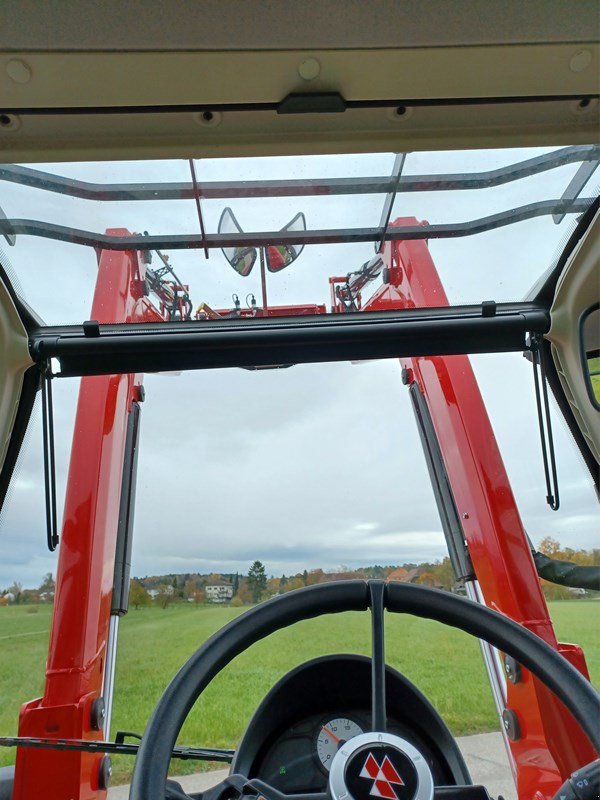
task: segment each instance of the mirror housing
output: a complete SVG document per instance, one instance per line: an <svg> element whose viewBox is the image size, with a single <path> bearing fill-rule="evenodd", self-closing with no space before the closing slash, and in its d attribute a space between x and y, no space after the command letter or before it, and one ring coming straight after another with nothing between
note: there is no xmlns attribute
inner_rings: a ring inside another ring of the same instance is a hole
<svg viewBox="0 0 600 800"><path fill-rule="evenodd" d="M257 250L253 247L235 246L237 247L222 248L222 252L227 260L237 273L246 278L252 270L257 258ZM219 221L218 228L219 234L224 233L244 233L230 207L226 207L222 213Z"/></svg>
<svg viewBox="0 0 600 800"><path fill-rule="evenodd" d="M287 267L295 261L304 249L304 245L270 245L265 248L265 253L267 269L273 273L279 272ZM283 231L306 231L306 220L303 212L299 212L288 224L281 229Z"/></svg>

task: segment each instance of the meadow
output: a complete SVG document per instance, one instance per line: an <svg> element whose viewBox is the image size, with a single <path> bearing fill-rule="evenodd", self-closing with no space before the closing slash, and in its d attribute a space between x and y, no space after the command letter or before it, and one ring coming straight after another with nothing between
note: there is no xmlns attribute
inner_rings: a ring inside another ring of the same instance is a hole
<svg viewBox="0 0 600 800"><path fill-rule="evenodd" d="M321 654L340 652L369 653L369 615L360 613L349 613L307 621L268 637L244 653L216 678L193 709L179 739L184 744L233 748L239 739L254 709L271 686L293 666ZM182 604L167 607L133 610L121 621L112 730L143 731L147 719L171 677L195 649L217 629L239 614L243 609ZM456 736L498 729L497 720L477 641L461 632L409 616L386 615L386 661L407 675L431 700ZM0 736L16 735L20 703L42 694L51 610L50 606L0 606ZM559 639L583 645L594 684L600 685L600 602L575 600L551 603L550 609ZM124 782L130 774L133 759L123 756L114 758L114 784ZM195 762L177 762L172 772L195 772L202 766ZM0 765L14 763L14 749L0 748Z"/></svg>

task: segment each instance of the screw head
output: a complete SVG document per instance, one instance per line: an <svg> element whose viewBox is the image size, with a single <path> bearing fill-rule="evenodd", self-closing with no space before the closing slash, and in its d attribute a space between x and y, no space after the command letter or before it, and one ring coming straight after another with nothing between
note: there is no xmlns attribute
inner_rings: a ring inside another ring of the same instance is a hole
<svg viewBox="0 0 600 800"><path fill-rule="evenodd" d="M21 84L26 84L31 80L32 74L31 67L24 61L20 59L11 59L6 65L6 72L9 78L16 83Z"/></svg>
<svg viewBox="0 0 600 800"><path fill-rule="evenodd" d="M298 65L298 73L303 80L309 81L318 77L321 71L321 66L318 60L314 58L307 58Z"/></svg>

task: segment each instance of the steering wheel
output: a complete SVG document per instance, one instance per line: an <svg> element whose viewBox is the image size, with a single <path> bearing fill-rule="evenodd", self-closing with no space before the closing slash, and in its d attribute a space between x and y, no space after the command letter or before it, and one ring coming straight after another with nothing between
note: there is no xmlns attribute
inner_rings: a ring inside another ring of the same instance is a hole
<svg viewBox="0 0 600 800"><path fill-rule="evenodd" d="M401 800L433 800L435 791L430 770L423 757L411 743L386 732L384 635L383 612L406 613L438 621L484 640L515 659L544 683L564 704L584 730L596 750L600 752L600 696L588 681L563 657L536 635L499 613L459 596L422 586L371 581L350 580L312 586L276 597L251 609L228 624L206 641L190 658L174 677L156 706L143 737L137 757L129 796L131 800L164 800L168 768L177 736L192 706L211 680L235 657L256 642L274 632L300 621L326 614L372 609L372 717L374 730L351 739L339 749L332 762L327 793L305 795L307 800L369 800L373 793ZM205 794L206 799L222 796L261 796L267 800L282 800L286 796L257 779L229 776L221 785ZM474 787L446 787L435 796L467 800Z"/></svg>

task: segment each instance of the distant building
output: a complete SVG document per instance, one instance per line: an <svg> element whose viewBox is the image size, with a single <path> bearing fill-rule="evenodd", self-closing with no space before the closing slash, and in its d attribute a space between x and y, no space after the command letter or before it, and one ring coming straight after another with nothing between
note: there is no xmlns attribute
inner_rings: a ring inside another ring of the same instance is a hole
<svg viewBox="0 0 600 800"><path fill-rule="evenodd" d="M231 582L223 580L224 581L215 581L205 586L206 598L208 602L219 603L225 603L230 601L233 596L233 586Z"/></svg>

